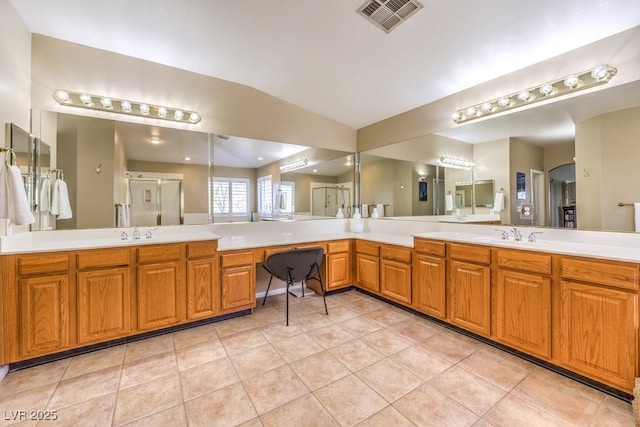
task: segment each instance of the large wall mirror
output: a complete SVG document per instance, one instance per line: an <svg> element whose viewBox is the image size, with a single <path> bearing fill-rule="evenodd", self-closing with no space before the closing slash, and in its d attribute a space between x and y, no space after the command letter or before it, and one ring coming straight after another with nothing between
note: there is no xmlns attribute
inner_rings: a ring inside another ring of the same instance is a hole
<svg viewBox="0 0 640 427"><path fill-rule="evenodd" d="M337 215L333 210L313 210L315 188L334 189L335 197L333 207L346 209L353 204L353 161L350 153L312 148L305 146L147 125L59 113L47 113L55 115L55 156L45 153L49 146L42 144L39 154L40 186L45 177L64 180L67 188L72 215L66 219L55 215L44 215L42 223L33 229L72 229L190 224L282 219L309 219ZM294 169L280 168L303 159L306 164ZM316 196L315 204L319 204L320 197ZM54 166L49 162L55 157Z"/></svg>

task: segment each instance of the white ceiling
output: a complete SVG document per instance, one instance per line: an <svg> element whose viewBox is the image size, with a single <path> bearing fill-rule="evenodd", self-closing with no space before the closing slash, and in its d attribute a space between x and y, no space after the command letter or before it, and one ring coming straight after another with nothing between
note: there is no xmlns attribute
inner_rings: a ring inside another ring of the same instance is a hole
<svg viewBox="0 0 640 427"><path fill-rule="evenodd" d="M640 25L640 0L422 0L423 8L387 35L356 12L364 0L325 0L318 2L300 0L254 1L188 0L10 0L32 32L139 58L247 85L357 129L526 67L633 27ZM566 102L553 109L532 109L498 120L488 120L441 133L447 136L469 142L480 142L501 137L495 129L535 141L571 139L575 117L595 115L576 102ZM626 98L621 103L638 105L638 87L616 94ZM589 108L601 109L611 101L592 102ZM243 153L248 160L261 155L248 149Z"/></svg>

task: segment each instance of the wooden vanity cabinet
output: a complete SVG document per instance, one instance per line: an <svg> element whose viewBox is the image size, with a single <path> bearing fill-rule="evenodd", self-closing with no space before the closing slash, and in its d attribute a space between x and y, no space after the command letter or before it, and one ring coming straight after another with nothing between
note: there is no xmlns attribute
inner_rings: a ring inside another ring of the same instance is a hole
<svg viewBox="0 0 640 427"><path fill-rule="evenodd" d="M220 276L221 298L221 312L225 313L247 309L254 309L256 300L255 291L255 267L256 259L252 250L240 250L234 251L224 252L220 254Z"/></svg>
<svg viewBox="0 0 640 427"><path fill-rule="evenodd" d="M494 257L497 268L496 281L496 340L509 346L540 358L548 359L552 358L551 347L551 324L552 314L551 309L552 255L543 253L518 250L494 249Z"/></svg>
<svg viewBox="0 0 640 427"><path fill-rule="evenodd" d="M137 330L142 331L151 330L181 323L186 319L186 293L183 268L184 262L184 244L164 244L158 245L141 246L136 249L137 269Z"/></svg>
<svg viewBox="0 0 640 427"><path fill-rule="evenodd" d="M352 285L351 240L337 240L328 242L325 260L327 268L327 274L325 286L328 291L330 291L346 287Z"/></svg>
<svg viewBox="0 0 640 427"><path fill-rule="evenodd" d="M417 310L440 319L445 319L446 313L446 263L445 256L446 250L445 243L441 241L433 241L425 239L416 238L414 242L413 268L412 271L412 306Z"/></svg>
<svg viewBox="0 0 640 427"><path fill-rule="evenodd" d="M87 344L104 341L131 334L130 317L131 287L130 250L126 248L90 250L76 252L77 276L77 328L78 344Z"/></svg>
<svg viewBox="0 0 640 427"><path fill-rule="evenodd" d="M639 273L637 264L620 262L563 257L561 261L561 361L563 366L573 371L603 382L630 393L634 386L634 379L638 374L638 291Z"/></svg>
<svg viewBox="0 0 640 427"><path fill-rule="evenodd" d="M196 320L215 316L221 311L219 280L219 276L217 254L217 241L204 241L202 242L192 242L187 244L187 259L186 264L187 278L187 320Z"/></svg>
<svg viewBox="0 0 640 427"><path fill-rule="evenodd" d="M380 293L380 246L378 243L361 240L355 241L356 255L355 269L356 277L356 286L375 293Z"/></svg>
<svg viewBox="0 0 640 427"><path fill-rule="evenodd" d="M392 245L383 244L380 248L380 291L381 295L399 303L406 305L411 305L412 300L411 265L411 249Z"/></svg>
<svg viewBox="0 0 640 427"><path fill-rule="evenodd" d="M490 248L485 246L455 243L447 243L448 264L447 285L447 320L456 325L470 331L487 337L491 335L491 293Z"/></svg>

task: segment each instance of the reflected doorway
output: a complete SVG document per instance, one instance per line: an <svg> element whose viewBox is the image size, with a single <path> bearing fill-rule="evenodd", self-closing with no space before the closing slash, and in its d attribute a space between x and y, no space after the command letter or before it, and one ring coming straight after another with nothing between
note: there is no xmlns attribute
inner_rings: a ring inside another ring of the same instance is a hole
<svg viewBox="0 0 640 427"><path fill-rule="evenodd" d="M553 227L577 228L576 207L576 187L575 164L571 163L559 166L549 171L549 225Z"/></svg>
<svg viewBox="0 0 640 427"><path fill-rule="evenodd" d="M183 203L182 180L161 178L160 179L148 178L130 178L128 184L129 188L130 226L135 227L147 227L159 225L178 225L183 224Z"/></svg>

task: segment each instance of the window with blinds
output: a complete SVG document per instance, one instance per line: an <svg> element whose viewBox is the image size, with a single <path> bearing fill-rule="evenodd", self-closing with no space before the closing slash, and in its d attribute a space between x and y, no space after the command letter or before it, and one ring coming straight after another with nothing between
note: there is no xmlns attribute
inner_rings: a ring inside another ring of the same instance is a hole
<svg viewBox="0 0 640 427"><path fill-rule="evenodd" d="M259 177L257 181L257 194L258 212L264 214L268 214L272 213L272 178L269 174L269 176Z"/></svg>
<svg viewBox="0 0 640 427"><path fill-rule="evenodd" d="M249 214L249 179L237 178L229 178L215 177L213 181L213 213L218 215L227 216L240 216Z"/></svg>

